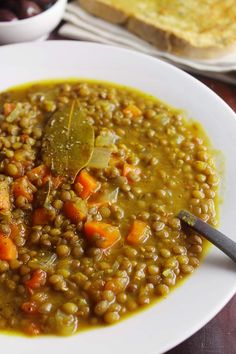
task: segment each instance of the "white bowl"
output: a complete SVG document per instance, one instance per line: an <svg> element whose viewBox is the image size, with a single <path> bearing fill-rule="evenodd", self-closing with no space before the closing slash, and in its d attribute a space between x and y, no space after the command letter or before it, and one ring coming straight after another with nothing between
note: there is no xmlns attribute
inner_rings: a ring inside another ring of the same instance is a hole
<svg viewBox="0 0 236 354"><path fill-rule="evenodd" d="M236 148L236 115L220 98L204 85L189 75L174 67L157 59L128 50L96 44L65 41L51 41L17 45L3 46L0 50L1 63L0 68L0 90L4 90L11 86L38 80L54 78L86 78L109 81L133 87L156 96L172 105L186 110L190 116L200 121L210 137L214 147L223 152L225 159L225 188L220 213L220 229L227 235L236 240L236 210L235 206L236 194L235 178L236 174L235 152ZM1 348L7 348L7 353L30 354L43 354L53 352L60 354L76 353L91 354L117 354L124 353L147 354L162 353L176 345L195 332L220 311L236 291L235 264L216 248L212 247L204 262L182 285L178 287L164 300L126 319L115 325L81 332L71 337L61 338L50 336L31 339L17 336L0 335Z"/></svg>
<svg viewBox="0 0 236 354"><path fill-rule="evenodd" d="M43 36L48 34L58 25L62 18L67 0L57 0L56 3L49 8L38 15L29 18L16 21L4 22L0 22L0 44L6 44L31 41L38 39Z"/></svg>

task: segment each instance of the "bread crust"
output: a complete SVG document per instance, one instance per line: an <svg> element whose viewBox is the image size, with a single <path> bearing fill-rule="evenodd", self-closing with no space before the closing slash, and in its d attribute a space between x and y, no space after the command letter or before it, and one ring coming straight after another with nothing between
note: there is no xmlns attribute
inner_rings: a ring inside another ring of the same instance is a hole
<svg viewBox="0 0 236 354"><path fill-rule="evenodd" d="M123 24L127 21L128 16L124 11L105 3L95 0L79 0L80 5L86 10L94 15L102 18L105 20L115 24Z"/></svg>
<svg viewBox="0 0 236 354"><path fill-rule="evenodd" d="M86 10L96 16L115 24L124 25L131 32L157 47L158 49L178 55L194 58L205 58L218 57L222 56L236 48L236 38L234 38L225 45L219 43L216 45L209 45L208 43L196 44L190 36L181 36L181 33L174 33L177 31L167 30L161 25L145 19L137 14L130 15L123 10L117 7L116 4L112 5L107 2L107 0L79 0L80 5Z"/></svg>

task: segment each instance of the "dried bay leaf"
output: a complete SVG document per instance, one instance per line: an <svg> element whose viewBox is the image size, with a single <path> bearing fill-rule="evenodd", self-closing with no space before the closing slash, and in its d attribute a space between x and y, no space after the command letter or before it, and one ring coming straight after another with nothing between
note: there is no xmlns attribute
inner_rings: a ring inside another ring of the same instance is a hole
<svg viewBox="0 0 236 354"><path fill-rule="evenodd" d="M53 173L61 176L68 177L73 182L78 172L88 164L91 158L94 148L94 128L88 121L86 118L86 112L79 106L75 100L71 104L67 105L56 112L55 112L46 125L42 148L42 157L45 164L50 167Z"/></svg>

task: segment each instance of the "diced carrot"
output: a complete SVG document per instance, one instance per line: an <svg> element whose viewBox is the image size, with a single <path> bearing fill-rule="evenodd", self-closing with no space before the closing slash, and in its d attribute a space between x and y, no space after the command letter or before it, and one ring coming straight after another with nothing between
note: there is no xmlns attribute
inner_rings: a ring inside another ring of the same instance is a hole
<svg viewBox="0 0 236 354"><path fill-rule="evenodd" d="M123 168L122 174L123 176L128 178L129 181L129 174L130 172L134 173L138 175L140 175L141 171L142 170L138 167L133 165L127 164L129 163L124 163Z"/></svg>
<svg viewBox="0 0 236 354"><path fill-rule="evenodd" d="M98 182L85 170L82 170L76 178L75 182L75 189L79 190L80 189L76 188L76 184L78 184L79 183L82 187L81 191L79 192L79 196L84 199L88 198L92 193L96 192L99 186Z"/></svg>
<svg viewBox="0 0 236 354"><path fill-rule="evenodd" d="M40 269L36 269L33 273L31 278L25 282L25 283L27 287L28 288L32 290L33 289L37 289L43 286L46 282L47 274L44 270Z"/></svg>
<svg viewBox="0 0 236 354"><path fill-rule="evenodd" d="M13 260L17 258L18 254L16 246L13 242L12 239L1 234L0 235L0 260L4 260L8 261Z"/></svg>
<svg viewBox="0 0 236 354"><path fill-rule="evenodd" d="M33 182L38 179L42 180L50 174L50 172L47 166L45 165L40 165L27 172L27 175L30 181Z"/></svg>
<svg viewBox="0 0 236 354"><path fill-rule="evenodd" d="M21 177L15 180L12 186L12 191L16 199L19 196L23 196L30 202L34 201L33 200L33 192L35 188L31 183L26 175L25 177Z"/></svg>
<svg viewBox="0 0 236 354"><path fill-rule="evenodd" d="M135 220L131 228L130 232L127 237L127 241L132 244L134 245L138 245L143 243L146 241L150 234L150 229L148 225L144 222L139 220Z"/></svg>
<svg viewBox="0 0 236 354"><path fill-rule="evenodd" d="M3 112L4 116L7 116L15 109L16 105L17 104L11 103L4 103L3 108Z"/></svg>
<svg viewBox="0 0 236 354"><path fill-rule="evenodd" d="M86 222L84 226L85 236L86 234L87 239L91 240L95 237L99 242L99 247L103 248L104 249L108 248L112 246L118 241L119 241L121 237L120 233L119 228L109 224L97 221L92 221L90 222Z"/></svg>
<svg viewBox="0 0 236 354"><path fill-rule="evenodd" d="M124 114L135 118L140 116L142 113L142 112L137 106L133 104L130 104L124 108L123 111Z"/></svg>
<svg viewBox="0 0 236 354"><path fill-rule="evenodd" d="M44 208L37 208L39 209L35 209L32 216L32 221L33 225L46 225L50 222L52 218L48 209Z"/></svg>
<svg viewBox="0 0 236 354"><path fill-rule="evenodd" d="M33 183L39 180L40 180L41 184L44 185L45 185L50 179L52 183L54 188L56 189L63 183L64 177L60 176L52 176L50 171L48 167L45 165L40 165L27 172L27 175L30 181Z"/></svg>
<svg viewBox="0 0 236 354"><path fill-rule="evenodd" d="M87 206L86 202L79 198L77 199L79 200L71 201L67 201L64 203L63 210L65 214L72 222L76 224L80 221L82 221L86 219L87 215Z"/></svg>
<svg viewBox="0 0 236 354"><path fill-rule="evenodd" d="M1 181L0 184L0 210L7 211L9 211L11 207L10 200L9 189L7 181Z"/></svg>
<svg viewBox="0 0 236 354"><path fill-rule="evenodd" d="M37 304L33 301L30 301L22 303L21 307L22 311L23 311L28 314L36 314L38 313Z"/></svg>
<svg viewBox="0 0 236 354"><path fill-rule="evenodd" d="M25 326L24 331L25 333L30 336L34 336L39 335L41 331L39 326L35 323L34 322L30 322Z"/></svg>

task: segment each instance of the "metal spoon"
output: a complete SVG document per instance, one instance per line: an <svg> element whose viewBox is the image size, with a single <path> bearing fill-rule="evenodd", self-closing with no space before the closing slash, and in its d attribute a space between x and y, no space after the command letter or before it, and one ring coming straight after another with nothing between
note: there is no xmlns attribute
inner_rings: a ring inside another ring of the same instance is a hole
<svg viewBox="0 0 236 354"><path fill-rule="evenodd" d="M236 262L236 242L226 236L225 235L197 217L189 212L184 210L181 210L177 216L183 223L203 236L217 247L227 255L235 262Z"/></svg>

